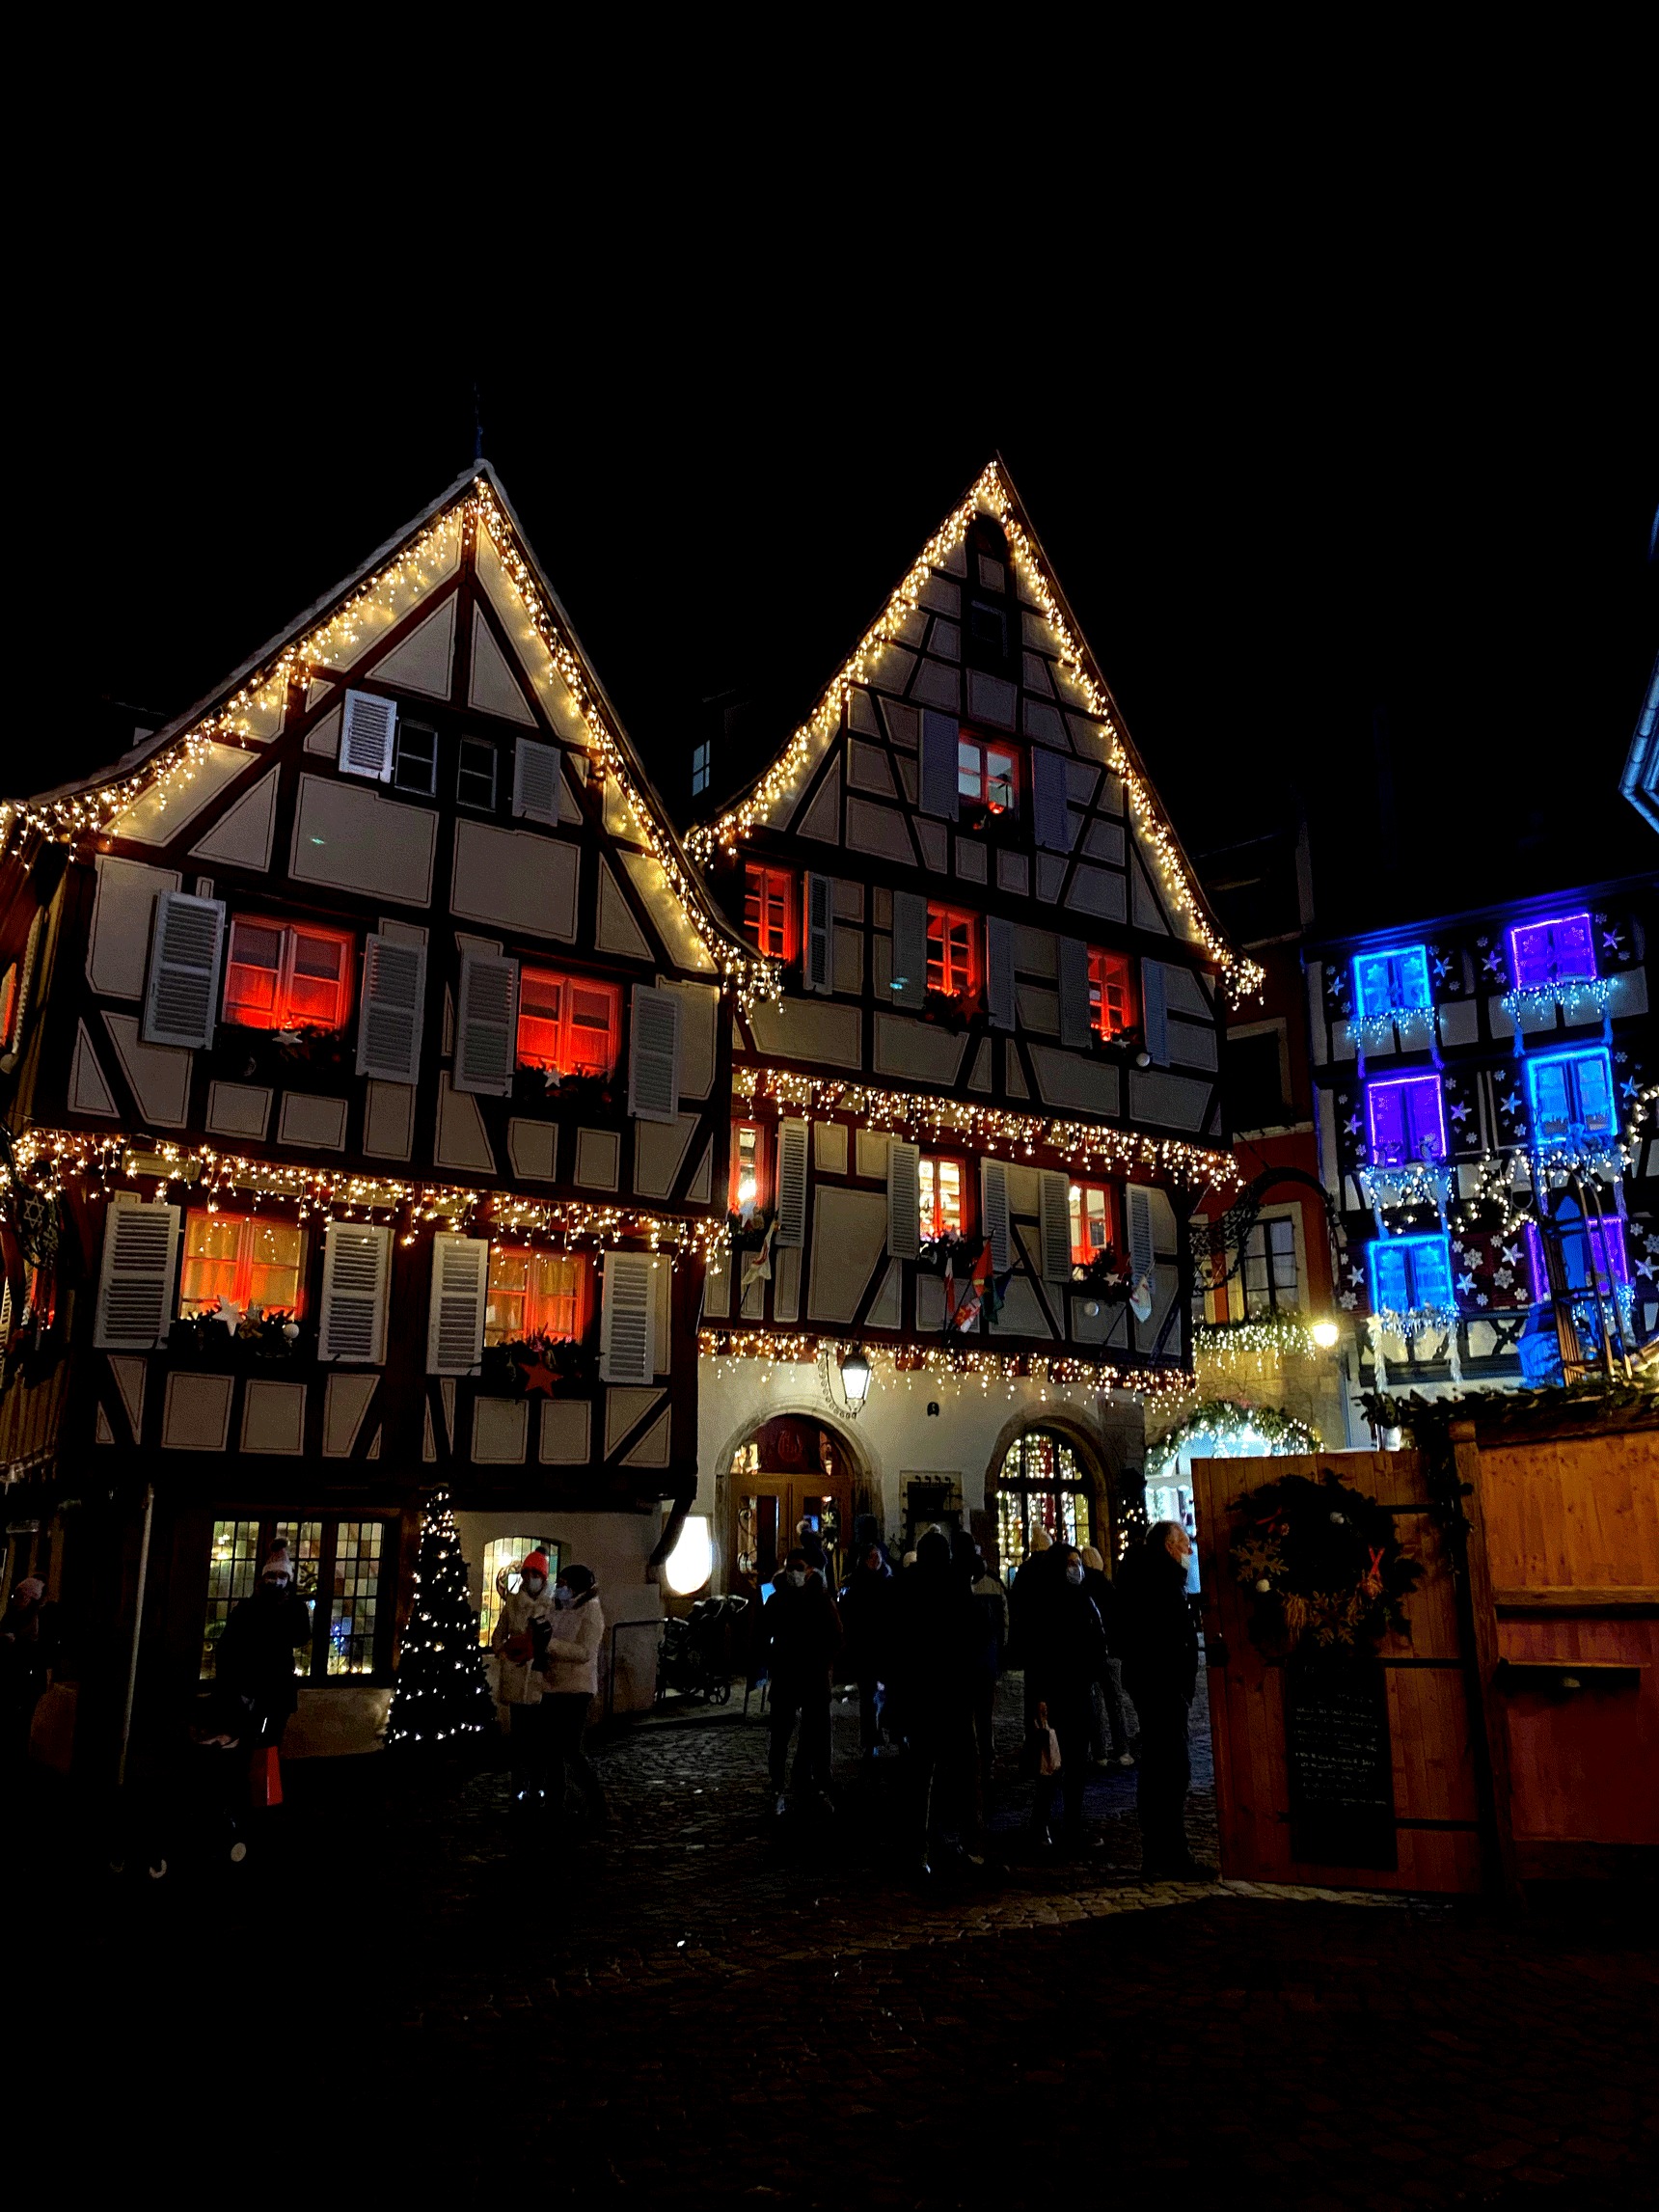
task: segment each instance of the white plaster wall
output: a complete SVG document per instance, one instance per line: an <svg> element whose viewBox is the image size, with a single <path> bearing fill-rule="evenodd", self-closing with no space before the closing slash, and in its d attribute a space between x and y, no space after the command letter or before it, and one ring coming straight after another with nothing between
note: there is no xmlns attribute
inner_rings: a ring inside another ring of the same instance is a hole
<svg viewBox="0 0 1659 2212"><path fill-rule="evenodd" d="M617 1623L642 1623L648 1625L624 1630L613 1640L616 1656L615 1710L628 1711L648 1708L655 1695L657 1625L663 1616L659 1585L645 1579L645 1564L661 1534L665 1513L567 1513L542 1504L508 1513L457 1511L455 1517L468 1569L470 1599L476 1611L482 1606L482 1558L487 1542L528 1534L560 1543L564 1565L580 1563L591 1568L597 1579L605 1625L601 1663L601 1692L594 1717L602 1710L607 1668L612 1648L612 1626Z"/></svg>

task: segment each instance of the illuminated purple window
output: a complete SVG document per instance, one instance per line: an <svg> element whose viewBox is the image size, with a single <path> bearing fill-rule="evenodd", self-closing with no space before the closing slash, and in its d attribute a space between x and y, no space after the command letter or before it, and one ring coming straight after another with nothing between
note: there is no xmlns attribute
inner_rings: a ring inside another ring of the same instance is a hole
<svg viewBox="0 0 1659 2212"><path fill-rule="evenodd" d="M1563 1255L1568 1288L1577 1291L1589 1291L1589 1256L1594 1256L1598 1291L1603 1297L1611 1297L1615 1285L1628 1285L1630 1278L1623 1220L1613 1216L1588 1223L1574 1215L1559 1220ZM1534 1303L1543 1302L1549 1295L1541 1238L1535 1223L1526 1223Z"/></svg>
<svg viewBox="0 0 1659 2212"><path fill-rule="evenodd" d="M1561 983L1594 980L1596 972L1591 918L1587 913L1514 927L1509 931L1513 985L1515 989L1545 988Z"/></svg>
<svg viewBox="0 0 1659 2212"><path fill-rule="evenodd" d="M1398 1166L1421 1160L1441 1161L1446 1157L1447 1142L1440 1077L1426 1076L1380 1082L1368 1082L1366 1089L1371 1161L1378 1166Z"/></svg>

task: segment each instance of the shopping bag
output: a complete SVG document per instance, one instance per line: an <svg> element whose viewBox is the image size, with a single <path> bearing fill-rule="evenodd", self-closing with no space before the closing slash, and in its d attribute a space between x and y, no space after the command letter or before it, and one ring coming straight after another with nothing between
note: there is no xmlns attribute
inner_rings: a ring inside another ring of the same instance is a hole
<svg viewBox="0 0 1659 2212"><path fill-rule="evenodd" d="M283 1804L283 1793L279 1749L275 1744L258 1746L253 1753L250 1768L250 1799L254 1809L269 1809Z"/></svg>

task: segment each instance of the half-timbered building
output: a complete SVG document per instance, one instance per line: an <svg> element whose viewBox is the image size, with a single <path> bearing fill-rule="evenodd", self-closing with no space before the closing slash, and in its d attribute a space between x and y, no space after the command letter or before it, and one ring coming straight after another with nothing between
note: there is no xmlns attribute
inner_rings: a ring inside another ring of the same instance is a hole
<svg viewBox="0 0 1659 2212"><path fill-rule="evenodd" d="M0 1102L6 1125L4 1447L11 1572L44 1570L101 1692L79 1725L103 1744L123 1733L129 1654L136 1649L138 1721L211 1673L214 1638L278 1532L287 1535L315 1605L292 1749L367 1746L382 1721L424 1493L445 1486L453 1497L487 1636L500 1577L536 1541L596 1569L618 1641L608 1654L622 1704L652 1692L658 1601L646 1566L664 1529L660 1504L696 1486L696 1335L710 1239L724 1241L730 1128L727 997L770 988L766 967L708 900L492 473L481 465L196 709L93 781L9 807L0 875Z"/></svg>

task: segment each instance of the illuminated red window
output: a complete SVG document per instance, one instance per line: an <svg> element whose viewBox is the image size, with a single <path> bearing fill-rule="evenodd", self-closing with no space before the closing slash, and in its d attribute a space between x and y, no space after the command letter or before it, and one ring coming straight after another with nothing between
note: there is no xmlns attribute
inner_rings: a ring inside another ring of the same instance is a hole
<svg viewBox="0 0 1659 2212"><path fill-rule="evenodd" d="M1019 795L1018 755L1014 748L1001 740L979 741L965 734L959 735L959 796L970 804L984 805L993 813L1017 812Z"/></svg>
<svg viewBox="0 0 1659 2212"><path fill-rule="evenodd" d="M923 1242L945 1236L962 1236L966 1226L966 1169L964 1161L955 1158L923 1156L919 1161L919 1230Z"/></svg>
<svg viewBox="0 0 1659 2212"><path fill-rule="evenodd" d="M1115 1036L1133 1026L1134 1014L1131 963L1127 956L1101 950L1091 951L1089 959L1091 1026L1104 1039Z"/></svg>
<svg viewBox="0 0 1659 2212"><path fill-rule="evenodd" d="M17 966L14 962L0 978L0 1049L10 1048L17 1001Z"/></svg>
<svg viewBox="0 0 1659 2212"><path fill-rule="evenodd" d="M764 1212L770 1200L770 1186L767 1131L752 1123L738 1123L733 1126L730 1210L739 1214L746 1222L757 1212Z"/></svg>
<svg viewBox="0 0 1659 2212"><path fill-rule="evenodd" d="M588 1328L591 1311L591 1265L586 1256L493 1243L490 1254L484 1339L489 1346L544 1338L580 1343Z"/></svg>
<svg viewBox="0 0 1659 2212"><path fill-rule="evenodd" d="M228 1214L215 1210L190 1209L185 1221L179 1304L181 1316L215 1308L220 1301L243 1310L256 1306L266 1314L298 1314L303 1310L305 1236L299 1227L265 1215Z"/></svg>
<svg viewBox="0 0 1659 2212"><path fill-rule="evenodd" d="M974 915L968 912L930 903L928 909L927 950L927 989L952 996L972 997L977 989Z"/></svg>
<svg viewBox="0 0 1659 2212"><path fill-rule="evenodd" d="M785 960L793 958L796 950L795 883L791 872L749 863L746 868L745 931L760 951L770 957Z"/></svg>
<svg viewBox="0 0 1659 2212"><path fill-rule="evenodd" d="M528 968L521 971L517 1052L519 1064L558 1074L609 1076L616 1064L620 996L616 987Z"/></svg>
<svg viewBox="0 0 1659 2212"><path fill-rule="evenodd" d="M1073 1182L1069 1190L1072 1254L1074 1263L1085 1265L1097 1258L1112 1244L1112 1203L1109 1189L1105 1185Z"/></svg>
<svg viewBox="0 0 1659 2212"><path fill-rule="evenodd" d="M354 942L351 934L239 918L231 923L223 1017L231 1024L275 1030L290 1028L340 1029L348 1016Z"/></svg>

